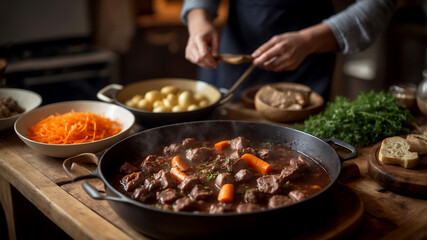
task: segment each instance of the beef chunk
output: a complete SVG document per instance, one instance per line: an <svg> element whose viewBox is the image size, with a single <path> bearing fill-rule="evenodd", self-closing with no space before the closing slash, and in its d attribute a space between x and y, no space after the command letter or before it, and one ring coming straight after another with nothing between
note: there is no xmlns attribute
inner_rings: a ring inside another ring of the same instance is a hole
<svg viewBox="0 0 427 240"><path fill-rule="evenodd" d="M290 160L290 166L292 166L298 169L306 167L309 167L309 163L306 161L300 156L299 155L297 159L294 158Z"/></svg>
<svg viewBox="0 0 427 240"><path fill-rule="evenodd" d="M153 191L149 191L148 189L140 187L137 187L132 194L132 198L136 200L144 203L150 201L155 198L155 192Z"/></svg>
<svg viewBox="0 0 427 240"><path fill-rule="evenodd" d="M178 186L179 189L184 192L187 193L192 190L192 189L196 184L200 182L198 177L194 175L190 175L186 177Z"/></svg>
<svg viewBox="0 0 427 240"><path fill-rule="evenodd" d="M215 184L216 186L220 188L225 184L229 183L233 184L234 183L234 179L231 174L225 173L221 173L216 177Z"/></svg>
<svg viewBox="0 0 427 240"><path fill-rule="evenodd" d="M242 155L239 150L234 150L230 155L229 153L229 158L232 159L240 159L240 158Z"/></svg>
<svg viewBox="0 0 427 240"><path fill-rule="evenodd" d="M126 191L131 192L137 187L143 186L145 178L141 172L134 172L132 173L127 175L122 178L120 182Z"/></svg>
<svg viewBox="0 0 427 240"><path fill-rule="evenodd" d="M131 173L139 171L139 168L128 162L124 162L126 163L122 164L119 170L120 173L123 174L131 174Z"/></svg>
<svg viewBox="0 0 427 240"><path fill-rule="evenodd" d="M147 178L146 180L145 178L144 184L144 188L149 189L147 190L151 191L155 190L161 187L161 185L160 181L153 178Z"/></svg>
<svg viewBox="0 0 427 240"><path fill-rule="evenodd" d="M258 149L257 154L260 158L264 160L268 159L271 154L271 150L270 149L262 148L263 149Z"/></svg>
<svg viewBox="0 0 427 240"><path fill-rule="evenodd" d="M169 172L166 171L162 169L157 173L154 175L154 179L160 182L161 188L164 189L173 187L177 186L178 183L176 181Z"/></svg>
<svg viewBox="0 0 427 240"><path fill-rule="evenodd" d="M201 185L197 185L193 187L193 188L189 194L190 198L194 200L201 200L211 197L213 193L209 188Z"/></svg>
<svg viewBox="0 0 427 240"><path fill-rule="evenodd" d="M295 172L296 172L297 168L296 168L292 166L285 166L282 170L280 174L280 177L283 179L291 179Z"/></svg>
<svg viewBox="0 0 427 240"><path fill-rule="evenodd" d="M185 149L196 148L200 146L200 143L194 138L187 138L182 141L182 145Z"/></svg>
<svg viewBox="0 0 427 240"><path fill-rule="evenodd" d="M271 208L275 208L284 205L290 204L294 202L290 197L282 195L275 195L271 197L268 202L268 207Z"/></svg>
<svg viewBox="0 0 427 240"><path fill-rule="evenodd" d="M259 177L257 180L257 187L259 191L272 194L276 194L280 193L281 187L283 180L279 175L264 175L266 176Z"/></svg>
<svg viewBox="0 0 427 240"><path fill-rule="evenodd" d="M156 155L148 155L145 160L142 162L141 167L142 172L148 175L155 173L156 173L162 169L161 165L159 165L156 161L156 160L158 156Z"/></svg>
<svg viewBox="0 0 427 240"><path fill-rule="evenodd" d="M214 214L220 214L225 212L229 212L232 211L232 206L228 204L212 204L209 209L209 213Z"/></svg>
<svg viewBox="0 0 427 240"><path fill-rule="evenodd" d="M160 192L157 192L157 198L161 203L165 204L169 204L173 202L180 197L179 193L174 189L172 188L168 188Z"/></svg>
<svg viewBox="0 0 427 240"><path fill-rule="evenodd" d="M288 196L297 201L298 201L302 200L306 198L306 195L302 192L298 190L292 190L294 191L290 191L288 195L290 195Z"/></svg>
<svg viewBox="0 0 427 240"><path fill-rule="evenodd" d="M229 144L231 148L231 149L238 150L245 148L249 146L249 140L239 136L240 137L235 138L231 140L230 140Z"/></svg>
<svg viewBox="0 0 427 240"><path fill-rule="evenodd" d="M256 211L265 209L261 206L257 204L249 203L242 203L244 204L239 204L236 209L237 212L240 213Z"/></svg>
<svg viewBox="0 0 427 240"><path fill-rule="evenodd" d="M211 148L203 147L199 147L201 148L196 148L188 149L186 152L186 158L190 161L194 163L203 163L209 161L212 155L213 149Z"/></svg>
<svg viewBox="0 0 427 240"><path fill-rule="evenodd" d="M297 171L297 170L305 168L309 166L307 162L299 156L297 159L294 158L290 160L289 165L290 166L286 166L282 169L281 174L280 173L281 178L288 180L289 179L295 179L299 177L300 177L300 171Z"/></svg>
<svg viewBox="0 0 427 240"><path fill-rule="evenodd" d="M254 189L250 189L245 192L244 199L246 203L261 203L265 200L266 196L267 195L263 192L257 191L259 190L252 188Z"/></svg>
<svg viewBox="0 0 427 240"><path fill-rule="evenodd" d="M174 211L192 211L197 209L197 203L192 200L188 197L182 197L184 198L180 198L175 201L173 208Z"/></svg>
<svg viewBox="0 0 427 240"><path fill-rule="evenodd" d="M163 152L165 155L172 156L178 155L182 152L185 151L184 147L180 144L171 144L171 145L164 147Z"/></svg>
<svg viewBox="0 0 427 240"><path fill-rule="evenodd" d="M243 169L247 169L248 168L248 164L245 160L241 159L236 159L238 160L233 161L232 168L231 166L231 171L234 173L236 173Z"/></svg>
<svg viewBox="0 0 427 240"><path fill-rule="evenodd" d="M246 169L242 169L236 173L234 177L237 182L244 182L248 181L253 178L254 175L250 170Z"/></svg>

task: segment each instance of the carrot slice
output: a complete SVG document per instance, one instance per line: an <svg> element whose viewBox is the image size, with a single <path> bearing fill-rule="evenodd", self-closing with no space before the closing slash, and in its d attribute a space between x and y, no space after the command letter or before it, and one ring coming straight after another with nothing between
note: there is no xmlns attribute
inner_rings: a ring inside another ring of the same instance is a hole
<svg viewBox="0 0 427 240"><path fill-rule="evenodd" d="M179 155L177 155L173 157L171 163L172 167L175 167L181 170L181 171L185 171L189 169L189 168L182 160Z"/></svg>
<svg viewBox="0 0 427 240"><path fill-rule="evenodd" d="M263 174L267 174L271 172L272 170L272 166L268 163L262 160L254 155L247 153L240 158L244 160L248 163L248 166Z"/></svg>
<svg viewBox="0 0 427 240"><path fill-rule="evenodd" d="M28 128L29 132L28 138L38 142L52 144L73 144L97 141L114 135L121 131L122 126L118 121L114 121L100 115L88 111L86 112L77 112L73 111L60 115L61 114L51 115L32 126Z"/></svg>
<svg viewBox="0 0 427 240"><path fill-rule="evenodd" d="M232 184L224 184L221 188L218 195L218 201L222 203L230 203L233 201L234 197L234 185Z"/></svg>
<svg viewBox="0 0 427 240"><path fill-rule="evenodd" d="M218 150L221 150L225 148L229 145L229 141L227 140L223 140L225 141L221 141L214 144L214 148Z"/></svg>
<svg viewBox="0 0 427 240"><path fill-rule="evenodd" d="M176 167L172 167L170 170L170 173L174 179L180 183L188 176L183 172L177 168Z"/></svg>

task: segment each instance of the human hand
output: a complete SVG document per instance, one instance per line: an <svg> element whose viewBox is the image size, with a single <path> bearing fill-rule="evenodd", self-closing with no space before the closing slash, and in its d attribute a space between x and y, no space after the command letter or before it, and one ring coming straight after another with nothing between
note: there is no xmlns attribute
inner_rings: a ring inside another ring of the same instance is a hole
<svg viewBox="0 0 427 240"><path fill-rule="evenodd" d="M255 50L252 55L254 59L253 63L259 67L268 70L277 72L281 71L290 70L295 70L302 62L312 51L309 44L304 35L299 32L290 32L275 36Z"/></svg>
<svg viewBox="0 0 427 240"><path fill-rule="evenodd" d="M188 16L188 21L189 37L186 48L185 55L186 59L191 62L207 68L216 68L218 65L218 61L216 57L218 56L219 40L219 35L217 31L213 25L208 19L207 13L201 9L197 9L190 12Z"/></svg>

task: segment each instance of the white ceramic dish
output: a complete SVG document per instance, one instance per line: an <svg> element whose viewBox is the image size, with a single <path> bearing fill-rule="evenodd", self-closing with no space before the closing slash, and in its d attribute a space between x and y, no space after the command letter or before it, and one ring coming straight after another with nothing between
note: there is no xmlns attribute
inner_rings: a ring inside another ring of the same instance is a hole
<svg viewBox="0 0 427 240"><path fill-rule="evenodd" d="M0 131L8 129L12 127L17 119L23 114L32 110L38 107L42 102L42 97L38 94L34 92L27 90L15 88L0 88L0 98L10 97L17 102L17 104L25 110L25 112L10 117L4 118L0 118Z"/></svg>
<svg viewBox="0 0 427 240"><path fill-rule="evenodd" d="M122 107L113 104L94 101L70 101L66 102L61 102L47 105L22 115L15 123L15 131L21 140L31 148L42 154L54 157L65 158L77 155L81 153L97 153L111 146L115 143L128 136L131 129L135 121L134 115L128 110ZM76 144L50 144L42 143L31 140L26 137L28 134L28 127L33 126L41 120L51 115L57 114L63 114L71 111L82 112L89 111L93 113L100 114L112 120L117 120L122 124L122 128L121 132L113 136L100 140L92 142Z"/></svg>

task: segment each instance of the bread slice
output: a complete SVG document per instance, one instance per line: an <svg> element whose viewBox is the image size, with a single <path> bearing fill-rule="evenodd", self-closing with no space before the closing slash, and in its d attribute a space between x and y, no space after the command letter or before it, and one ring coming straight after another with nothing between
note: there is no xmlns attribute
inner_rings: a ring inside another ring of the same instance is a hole
<svg viewBox="0 0 427 240"><path fill-rule="evenodd" d="M414 168L417 166L419 158L417 153L409 151L410 146L406 139L398 136L393 136L395 137L390 137L383 140L379 152L379 160L387 164L395 164L400 165L405 168Z"/></svg>
<svg viewBox="0 0 427 240"><path fill-rule="evenodd" d="M406 140L409 144L410 146L409 151L413 152L417 152L419 156L420 155L427 154L427 136L422 135L418 134L409 134L408 136L407 134Z"/></svg>

